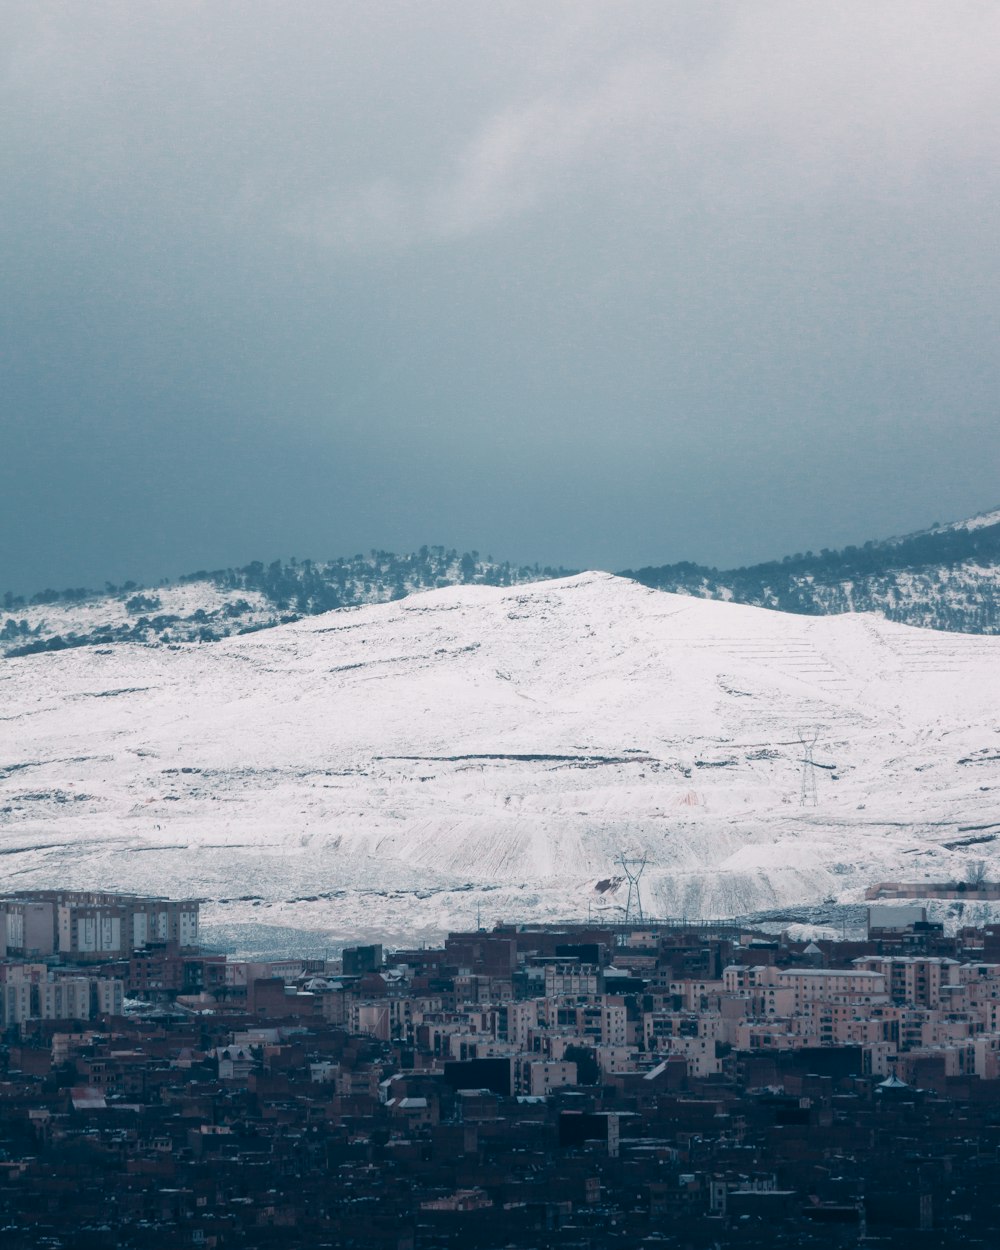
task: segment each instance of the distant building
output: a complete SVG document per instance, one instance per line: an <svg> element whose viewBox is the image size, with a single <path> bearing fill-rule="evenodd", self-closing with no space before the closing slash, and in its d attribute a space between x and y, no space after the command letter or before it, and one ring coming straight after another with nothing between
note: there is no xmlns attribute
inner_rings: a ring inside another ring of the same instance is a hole
<svg viewBox="0 0 1000 1250"><path fill-rule="evenodd" d="M347 976L360 976L377 971L382 967L383 959L383 949L381 944L345 948L342 956L343 974Z"/></svg>
<svg viewBox="0 0 1000 1250"><path fill-rule="evenodd" d="M37 890L0 897L0 957L38 958L57 954L68 962L98 962L129 957L135 952L155 943L187 951L197 946L199 935L199 903L194 900L170 900L163 898L88 891L55 891Z"/></svg>
<svg viewBox="0 0 1000 1250"><path fill-rule="evenodd" d="M927 917L926 908L915 904L884 904L868 907L868 928L869 936L878 931L902 932L914 925L926 922Z"/></svg>

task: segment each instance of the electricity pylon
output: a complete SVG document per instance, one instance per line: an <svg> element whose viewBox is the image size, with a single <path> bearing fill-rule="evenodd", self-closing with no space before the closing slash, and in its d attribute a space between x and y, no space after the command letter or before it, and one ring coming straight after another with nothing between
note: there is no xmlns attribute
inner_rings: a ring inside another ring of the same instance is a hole
<svg viewBox="0 0 1000 1250"><path fill-rule="evenodd" d="M814 728L811 739L807 740L806 732L799 730L799 738L803 751L800 796L800 806L810 805L815 806L818 801L816 778L815 772L816 768L813 753L818 737L818 730Z"/></svg>
<svg viewBox="0 0 1000 1250"><path fill-rule="evenodd" d="M633 909L640 923L644 920L639 886L639 882L647 862L646 854L641 857L629 857L623 850L619 856L619 861L629 883L629 888L625 911L625 923L630 924L633 918Z"/></svg>

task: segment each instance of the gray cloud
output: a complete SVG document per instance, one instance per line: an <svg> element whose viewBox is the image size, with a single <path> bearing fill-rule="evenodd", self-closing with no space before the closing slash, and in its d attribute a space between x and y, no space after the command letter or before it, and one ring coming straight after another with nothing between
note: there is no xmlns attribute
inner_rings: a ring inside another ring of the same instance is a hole
<svg viewBox="0 0 1000 1250"><path fill-rule="evenodd" d="M557 74L557 86L543 78L524 100L504 104L475 119L469 138L437 168L409 179L380 176L308 202L293 215L293 226L333 246L408 246L419 240L444 240L498 227L510 219L539 211L568 195L593 194L611 181L635 197L640 213L658 210L673 218L707 206L745 209L919 193L956 163L985 162L995 155L995 137L987 120L995 99L1000 16L994 8L940 12L938 22L908 4L871 9L859 40L859 6L817 12L806 5L733 7L731 24L695 67L677 60L669 46L655 53L642 38L581 78Z"/></svg>
<svg viewBox="0 0 1000 1250"><path fill-rule="evenodd" d="M613 566L688 557L728 563L872 536L996 503L997 153L1000 11L988 3L560 3L32 4L4 3L6 38L0 52L0 238L4 267L0 586L144 576L286 552L324 556L358 548L442 541L522 558Z"/></svg>

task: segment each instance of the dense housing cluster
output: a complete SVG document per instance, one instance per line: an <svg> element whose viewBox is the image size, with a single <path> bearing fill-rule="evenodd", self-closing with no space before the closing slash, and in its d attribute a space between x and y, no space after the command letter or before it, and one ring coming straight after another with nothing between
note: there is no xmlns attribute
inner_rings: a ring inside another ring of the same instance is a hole
<svg viewBox="0 0 1000 1250"><path fill-rule="evenodd" d="M1000 1141L1000 928L946 935L912 908L874 907L867 941L802 943L722 925L511 927L450 935L440 948L385 952L377 945L348 948L338 960L229 960L180 939L197 933L197 904L62 892L0 900L7 945L0 983L22 1005L6 1025L0 1097L0 1233L5 1247L338 1247L623 1247L994 1246L1000 1233L1000 1199L993 1184ZM110 953L78 939L91 921L120 947ZM30 917L33 934L52 933L51 951L25 947Z"/></svg>

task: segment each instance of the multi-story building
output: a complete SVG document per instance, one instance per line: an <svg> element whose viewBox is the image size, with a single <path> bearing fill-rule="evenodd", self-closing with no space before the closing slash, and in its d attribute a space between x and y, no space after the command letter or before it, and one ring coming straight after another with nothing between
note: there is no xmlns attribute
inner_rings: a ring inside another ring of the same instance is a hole
<svg viewBox="0 0 1000 1250"><path fill-rule="evenodd" d="M0 898L0 954L31 959L56 954L71 962L99 962L126 957L154 943L182 950L194 948L198 942L199 903L194 900L180 900L91 891L58 891L36 890Z"/></svg>
<svg viewBox="0 0 1000 1250"><path fill-rule="evenodd" d="M887 976L884 970L868 966L867 961L859 960L854 967L847 969L827 969L797 968L780 970L769 965L751 967L732 965L724 970L723 979L727 993L739 993L771 987L791 989L793 1010L799 1011L816 1001L839 1003L875 1004L887 1001Z"/></svg>
<svg viewBox="0 0 1000 1250"><path fill-rule="evenodd" d="M556 1088L575 1085L577 1080L577 1063L569 1061L539 1060L528 1057L516 1065L516 1083L517 1093L537 1097L546 1095Z"/></svg>
<svg viewBox="0 0 1000 1250"><path fill-rule="evenodd" d="M888 994L894 1003L918 1005L935 1008L941 1006L944 987L960 985L959 964L957 960L944 957L896 956L869 956L853 960L855 968L880 973L885 977Z"/></svg>
<svg viewBox="0 0 1000 1250"><path fill-rule="evenodd" d="M55 953L56 941L54 919L54 905L53 901L24 897L13 897L0 900L0 957L14 955L26 958L44 957Z"/></svg>
<svg viewBox="0 0 1000 1250"><path fill-rule="evenodd" d="M25 1023L30 1020L87 1020L101 1016L120 1016L123 1010L124 988L122 980L82 976L60 976L49 974L40 978L36 975L16 975L21 970L15 967L5 981L0 982L0 1021L6 1026Z"/></svg>
<svg viewBox="0 0 1000 1250"><path fill-rule="evenodd" d="M601 970L593 966L570 961L545 964L544 969L544 993L547 998L560 996L585 997L597 995L601 988Z"/></svg>

